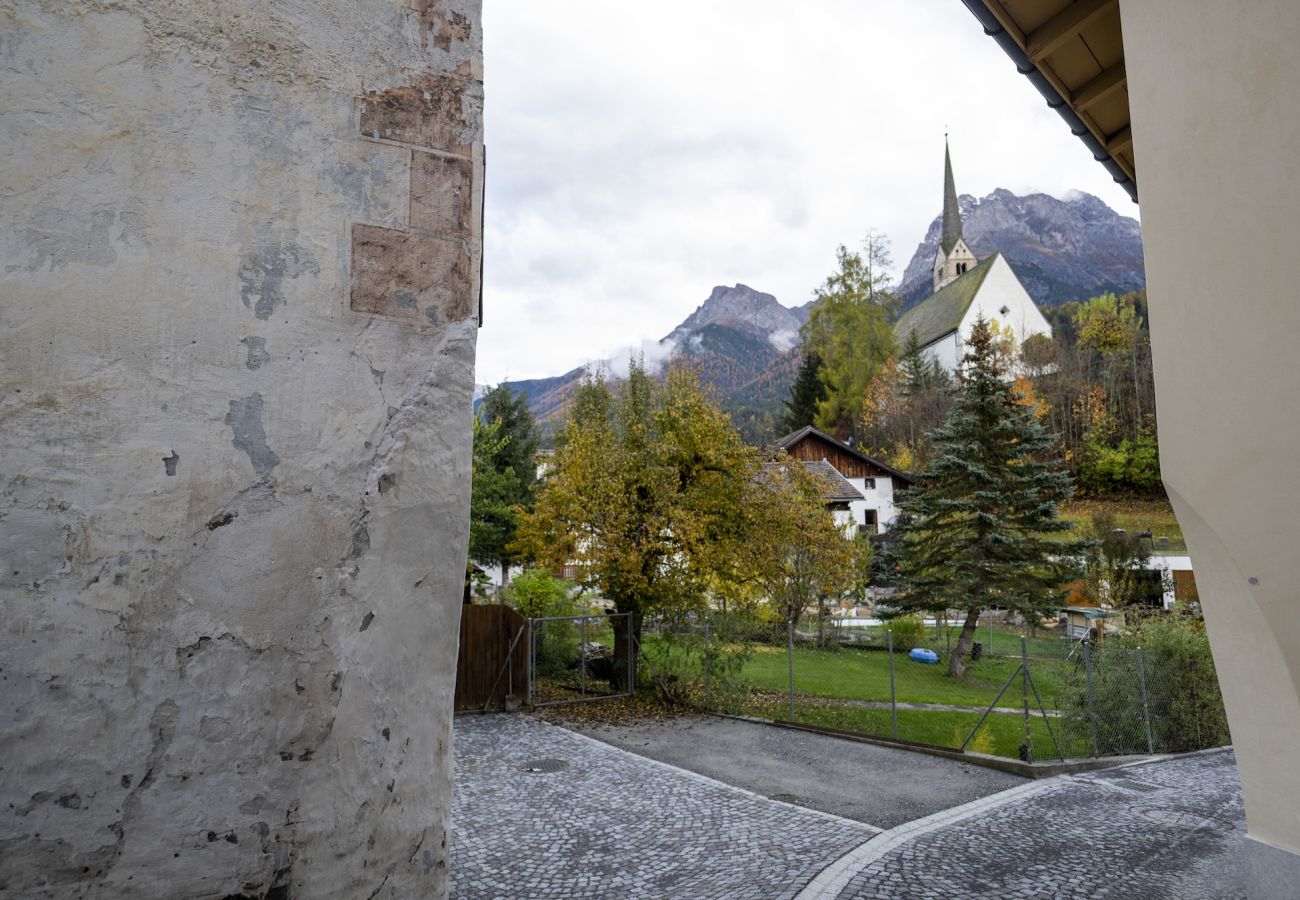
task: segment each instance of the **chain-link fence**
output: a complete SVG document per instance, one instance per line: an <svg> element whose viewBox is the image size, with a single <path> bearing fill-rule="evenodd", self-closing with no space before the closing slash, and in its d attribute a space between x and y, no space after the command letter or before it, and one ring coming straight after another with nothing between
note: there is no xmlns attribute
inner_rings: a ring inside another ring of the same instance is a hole
<svg viewBox="0 0 1300 900"><path fill-rule="evenodd" d="M634 669L632 622L630 614L609 614L538 618L529 620L529 637L530 705L535 707L627 696L633 691L634 679L629 675Z"/></svg>
<svg viewBox="0 0 1300 900"><path fill-rule="evenodd" d="M787 721L832 730L1017 758L1023 761L1184 751L1216 745L1226 739L1222 731L1204 727L1188 685L1178 684L1147 659L1142 650L1098 645L1000 621L982 623L970 638L965 673L959 679L948 674L948 663L961 638L960 628L944 618L894 622L823 618L792 625L718 616L647 624L641 643L642 676L669 698L709 711Z"/></svg>

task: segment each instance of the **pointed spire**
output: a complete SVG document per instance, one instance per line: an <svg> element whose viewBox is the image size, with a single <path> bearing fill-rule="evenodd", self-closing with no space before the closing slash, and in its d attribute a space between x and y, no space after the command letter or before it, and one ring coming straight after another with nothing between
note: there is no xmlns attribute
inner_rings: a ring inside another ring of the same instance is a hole
<svg viewBox="0 0 1300 900"><path fill-rule="evenodd" d="M958 239L962 238L962 231L961 220L948 146L948 138L945 132L945 161L943 215L941 237L941 248L946 255L951 252Z"/></svg>

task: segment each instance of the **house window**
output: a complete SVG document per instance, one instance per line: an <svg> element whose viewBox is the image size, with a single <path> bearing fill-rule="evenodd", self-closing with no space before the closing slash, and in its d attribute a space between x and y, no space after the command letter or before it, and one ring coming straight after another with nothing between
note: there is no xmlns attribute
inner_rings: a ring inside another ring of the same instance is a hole
<svg viewBox="0 0 1300 900"><path fill-rule="evenodd" d="M869 490L875 490L875 478L864 478L864 489Z"/></svg>
<svg viewBox="0 0 1300 900"><path fill-rule="evenodd" d="M864 510L864 527L874 534L877 529L877 510L873 509Z"/></svg>

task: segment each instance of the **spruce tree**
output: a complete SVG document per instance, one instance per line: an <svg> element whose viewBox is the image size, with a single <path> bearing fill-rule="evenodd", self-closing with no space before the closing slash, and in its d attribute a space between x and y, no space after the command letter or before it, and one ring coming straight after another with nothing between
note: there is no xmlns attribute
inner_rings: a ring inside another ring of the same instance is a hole
<svg viewBox="0 0 1300 900"><path fill-rule="evenodd" d="M936 456L899 503L901 532L889 555L902 590L894 605L904 611L961 610L966 618L949 662L949 675L962 676L981 612L994 607L1016 611L1033 621L1051 610L1064 597L1063 584L1077 575L1081 543L1051 538L1072 526L1058 516L1058 505L1072 496L1072 482L1056 456L1057 436L1048 434L1018 397L999 359L992 331L982 318L971 333L953 408L944 424L930 434Z"/></svg>
<svg viewBox="0 0 1300 900"><path fill-rule="evenodd" d="M797 377L791 387L789 399L785 401L785 412L783 420L783 426L786 432L793 432L808 425L812 425L817 414L819 404L826 398L826 387L822 377L822 359L815 350L805 347Z"/></svg>
<svg viewBox="0 0 1300 900"><path fill-rule="evenodd" d="M518 561L509 548L514 539L518 521L518 508L532 506L536 488L536 458L539 442L537 429L525 396L503 383L487 391L479 411L482 428L476 422L473 482L471 504L470 559L477 563L502 566L503 584L508 583L510 567Z"/></svg>

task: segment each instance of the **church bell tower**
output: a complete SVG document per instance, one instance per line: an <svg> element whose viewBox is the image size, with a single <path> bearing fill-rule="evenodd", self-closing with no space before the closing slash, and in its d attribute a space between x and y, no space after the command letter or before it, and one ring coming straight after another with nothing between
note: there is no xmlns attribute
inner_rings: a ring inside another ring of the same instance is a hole
<svg viewBox="0 0 1300 900"><path fill-rule="evenodd" d="M946 134L945 137L944 196L941 236L933 268L933 289L935 293L977 264L977 259L962 238L962 225Z"/></svg>

